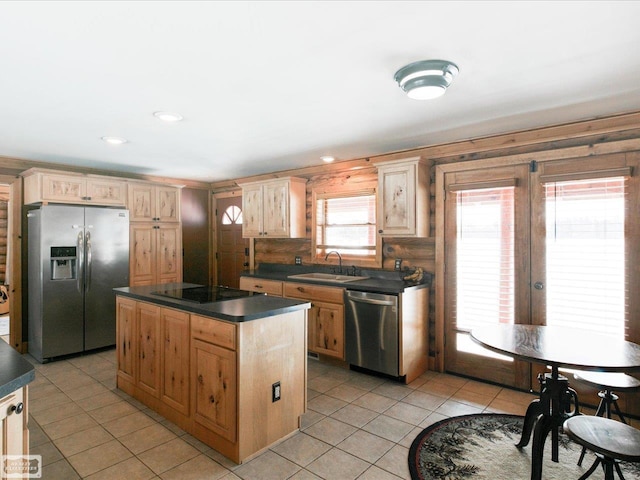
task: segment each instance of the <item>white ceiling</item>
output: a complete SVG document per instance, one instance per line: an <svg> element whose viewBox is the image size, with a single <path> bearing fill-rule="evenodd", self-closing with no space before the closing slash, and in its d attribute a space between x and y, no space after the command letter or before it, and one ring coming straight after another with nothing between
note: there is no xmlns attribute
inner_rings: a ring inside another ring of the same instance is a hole
<svg viewBox="0 0 640 480"><path fill-rule="evenodd" d="M333 155L339 160L359 158L410 148L624 112L640 110L640 2L447 1L205 2L142 1L138 2L19 2L1 1L0 6L0 156L206 181L216 181L319 164L321 155ZM414 101L405 96L392 79L396 70L412 61L438 58L452 60L461 70L444 97L429 101ZM157 110L178 112L186 118L180 123L166 124L151 116ZM108 145L99 139L104 135L121 136L130 142L120 146Z"/></svg>

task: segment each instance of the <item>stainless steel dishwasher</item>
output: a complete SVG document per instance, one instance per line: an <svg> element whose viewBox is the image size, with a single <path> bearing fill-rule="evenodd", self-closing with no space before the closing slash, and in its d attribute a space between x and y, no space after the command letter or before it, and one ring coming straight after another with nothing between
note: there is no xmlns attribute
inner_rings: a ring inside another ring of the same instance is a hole
<svg viewBox="0 0 640 480"><path fill-rule="evenodd" d="M345 290L345 340L346 360L349 364L370 370L394 376L399 376L399 332L398 309L398 296L384 294Z"/></svg>

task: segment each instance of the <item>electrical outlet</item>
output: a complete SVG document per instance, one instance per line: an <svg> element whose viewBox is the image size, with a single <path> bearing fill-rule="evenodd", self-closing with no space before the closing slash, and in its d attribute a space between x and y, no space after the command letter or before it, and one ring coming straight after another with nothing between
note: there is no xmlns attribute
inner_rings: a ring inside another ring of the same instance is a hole
<svg viewBox="0 0 640 480"><path fill-rule="evenodd" d="M281 386L280 381L277 382L273 384L272 385L272 403L277 401L280 400L281 396Z"/></svg>
<svg viewBox="0 0 640 480"><path fill-rule="evenodd" d="M395 261L394 267L395 271L400 271L401 269L402 259L400 258L396 258Z"/></svg>
<svg viewBox="0 0 640 480"><path fill-rule="evenodd" d="M301 265L302 263L301 257L299 256L295 256L295 265Z"/></svg>

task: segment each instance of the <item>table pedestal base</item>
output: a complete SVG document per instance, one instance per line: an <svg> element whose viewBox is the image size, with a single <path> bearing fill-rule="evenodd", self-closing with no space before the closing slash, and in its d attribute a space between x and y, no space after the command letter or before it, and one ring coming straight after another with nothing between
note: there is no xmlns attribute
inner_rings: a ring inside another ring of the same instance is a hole
<svg viewBox="0 0 640 480"><path fill-rule="evenodd" d="M576 391L569 387L567 378L559 375L557 367L552 367L552 373L540 374L537 378L541 385L540 398L532 401L527 410L525 417L521 439L515 447L522 448L527 446L533 430L532 461L531 480L541 480L544 447L549 431L552 435L552 461L558 462L559 430L566 419L579 413L577 395Z"/></svg>

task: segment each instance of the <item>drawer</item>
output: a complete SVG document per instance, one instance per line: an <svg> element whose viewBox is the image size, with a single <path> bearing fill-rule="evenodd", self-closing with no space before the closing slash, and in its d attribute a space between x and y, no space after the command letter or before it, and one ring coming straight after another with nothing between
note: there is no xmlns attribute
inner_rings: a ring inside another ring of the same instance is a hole
<svg viewBox="0 0 640 480"><path fill-rule="evenodd" d="M203 317L195 315L191 315L191 336L216 345L232 350L236 350L236 326L232 324L220 321L207 317Z"/></svg>
<svg viewBox="0 0 640 480"><path fill-rule="evenodd" d="M324 286L290 282L284 282L284 297L295 298L312 301L322 301L331 303L344 304L344 289L337 287L330 287Z"/></svg>
<svg viewBox="0 0 640 480"><path fill-rule="evenodd" d="M247 277L241 277L240 279L239 288L242 290L265 293L271 295L282 296L283 292L283 282L281 281L264 279Z"/></svg>

